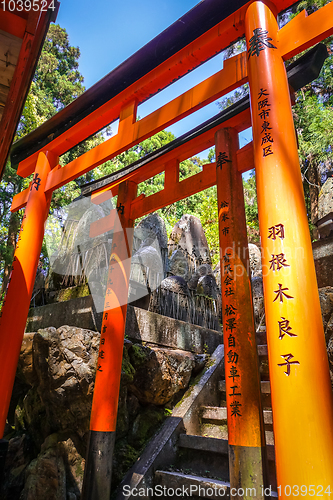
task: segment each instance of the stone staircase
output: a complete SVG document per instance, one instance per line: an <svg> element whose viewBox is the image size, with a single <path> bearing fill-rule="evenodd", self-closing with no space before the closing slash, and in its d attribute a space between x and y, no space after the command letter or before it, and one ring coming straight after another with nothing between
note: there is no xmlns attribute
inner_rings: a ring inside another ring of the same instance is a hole
<svg viewBox="0 0 333 500"><path fill-rule="evenodd" d="M192 498L218 498L230 496L228 444L227 411L225 393L225 380L219 380L218 385L221 401L219 406L201 406L197 415L199 421L198 434L194 435L184 433L179 435L178 446L178 452L176 462L166 470L156 470L155 475L155 485L175 490L178 488L190 490L192 484ZM268 379L268 368L267 345L258 345L258 352L261 376L261 388L267 450L269 473L269 480L272 487L272 497L277 497L276 490L276 482L274 444L272 411L270 405L270 383Z"/></svg>
<svg viewBox="0 0 333 500"><path fill-rule="evenodd" d="M188 498L189 493L194 500L201 498L221 498L230 496L227 415L224 374L220 369L219 377L214 380L215 388L211 387L211 396L215 392L218 396L213 398L206 395L201 404L189 412L191 414L184 419L184 425L174 441L172 459L164 460L157 461L154 467L150 467L153 471L151 480L144 483L165 493L169 489L169 493L155 496L157 497L168 498L172 497L172 491L178 491L174 498ZM270 403L270 384L268 378L268 367L267 344L260 344L258 348L261 382L261 388L269 473L269 482L272 487L272 496L277 498L272 410ZM117 499L131 497L117 496ZM149 494L146 498L155 498ZM214 406L207 406L213 401Z"/></svg>

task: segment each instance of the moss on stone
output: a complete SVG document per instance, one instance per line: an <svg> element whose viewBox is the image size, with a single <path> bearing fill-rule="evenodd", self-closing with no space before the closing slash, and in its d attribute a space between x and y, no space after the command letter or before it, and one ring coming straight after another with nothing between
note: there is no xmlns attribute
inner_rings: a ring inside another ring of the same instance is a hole
<svg viewBox="0 0 333 500"><path fill-rule="evenodd" d="M158 428L163 422L165 420L166 416L164 412L164 408L148 407L141 413L137 416L133 424L132 430L129 439L132 444L137 447L142 447L145 443L155 432Z"/></svg>
<svg viewBox="0 0 333 500"><path fill-rule="evenodd" d="M139 344L133 344L130 349L129 354L131 362L134 366L134 367L138 367L144 364L147 360L150 354L150 349L146 347Z"/></svg>
<svg viewBox="0 0 333 500"><path fill-rule="evenodd" d="M42 445L41 450L42 451L44 452L49 449L52 448L56 447L60 439L60 437L58 433L53 433L47 437Z"/></svg>
<svg viewBox="0 0 333 500"><path fill-rule="evenodd" d="M17 430L24 429L25 427L24 416L24 412L22 409L21 404L18 404L15 409L15 417L16 423L15 421L15 426Z"/></svg>
<svg viewBox="0 0 333 500"><path fill-rule="evenodd" d="M84 468L83 470L82 464L81 462L77 462L76 465L75 471L76 475L77 476L81 478L83 478L84 474Z"/></svg>
<svg viewBox="0 0 333 500"><path fill-rule="evenodd" d="M123 352L122 369L121 374L122 382L127 385L133 382L133 379L135 374L135 370L130 361L129 355L127 350L125 346Z"/></svg>
<svg viewBox="0 0 333 500"><path fill-rule="evenodd" d="M90 295L89 287L88 284L84 284L77 286L59 290L57 293L55 300L58 302L63 302L77 298L84 297Z"/></svg>
<svg viewBox="0 0 333 500"><path fill-rule="evenodd" d="M112 487L114 489L116 488L123 478L123 477L132 465L133 465L140 455L141 449L135 449L134 447L127 443L125 439L121 439L115 443L115 449L113 459Z"/></svg>

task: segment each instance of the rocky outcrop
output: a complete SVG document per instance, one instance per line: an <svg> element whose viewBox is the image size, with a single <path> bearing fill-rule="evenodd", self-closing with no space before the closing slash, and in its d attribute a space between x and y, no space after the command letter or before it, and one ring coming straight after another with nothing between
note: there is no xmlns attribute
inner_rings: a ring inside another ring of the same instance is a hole
<svg viewBox="0 0 333 500"><path fill-rule="evenodd" d="M9 447L4 485L0 498L4 500L58 500L79 500L82 483L91 406L100 333L69 326L64 326L57 329L52 327L26 334L23 341L11 407L6 430ZM165 419L165 405L172 405L187 387L192 374L203 368L206 360L189 352L173 349L153 348L125 340L124 346L117 425L117 436L113 480L116 484L137 457L145 443Z"/></svg>
<svg viewBox="0 0 333 500"><path fill-rule="evenodd" d="M56 329L51 327L35 334L33 338L33 367L39 383L34 386L42 404L46 410L46 418L50 430L64 431L70 429L82 438L89 427L90 411L94 380L99 344L99 333L67 326ZM35 410L31 405L25 403L25 414L30 421L35 422L33 417Z"/></svg>
<svg viewBox="0 0 333 500"><path fill-rule="evenodd" d="M187 387L195 364L194 355L188 352L161 348L157 349L136 345L129 352L131 363L136 371L130 388L142 403L151 403L157 405L165 405L178 392Z"/></svg>

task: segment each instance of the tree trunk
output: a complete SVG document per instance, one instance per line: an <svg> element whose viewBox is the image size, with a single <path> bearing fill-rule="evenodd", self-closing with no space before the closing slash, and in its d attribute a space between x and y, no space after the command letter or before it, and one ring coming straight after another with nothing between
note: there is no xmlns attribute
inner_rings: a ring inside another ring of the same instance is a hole
<svg viewBox="0 0 333 500"><path fill-rule="evenodd" d="M309 185L310 212L312 226L311 231L311 235L312 239L318 239L318 231L315 225L318 219L318 206L320 187L319 175L318 168L316 162L310 159L309 166L307 174L307 178Z"/></svg>

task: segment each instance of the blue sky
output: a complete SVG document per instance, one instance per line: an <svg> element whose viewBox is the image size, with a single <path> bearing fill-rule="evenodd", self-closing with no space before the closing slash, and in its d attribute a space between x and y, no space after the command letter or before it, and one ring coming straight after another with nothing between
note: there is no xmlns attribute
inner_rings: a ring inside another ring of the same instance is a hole
<svg viewBox="0 0 333 500"><path fill-rule="evenodd" d="M67 30L71 45L79 46L81 53L79 70L84 77L84 83L87 89L106 75L139 49L198 3L196 0L112 0L97 0L93 2L86 0L62 0L56 22ZM142 117L188 89L222 68L222 56L219 55L213 59L148 101L138 109L138 115ZM220 109L213 103L167 129L178 136L193 128L217 113ZM240 137L241 145L248 141L250 136L247 132Z"/></svg>

